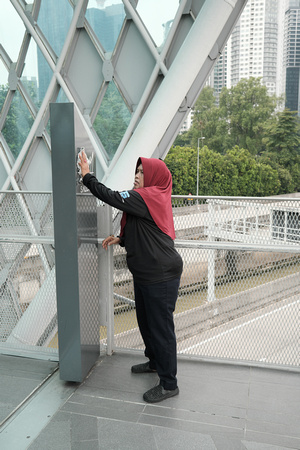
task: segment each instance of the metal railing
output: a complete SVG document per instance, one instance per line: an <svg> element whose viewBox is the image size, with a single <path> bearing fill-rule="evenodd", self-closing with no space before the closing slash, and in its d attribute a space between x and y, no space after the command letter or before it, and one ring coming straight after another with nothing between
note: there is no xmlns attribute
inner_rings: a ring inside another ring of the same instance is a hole
<svg viewBox="0 0 300 450"><path fill-rule="evenodd" d="M198 357L205 357L299 367L299 316L300 300L299 296L300 246L300 198L246 198L173 196L173 207L176 236L175 244L184 261L184 267L177 304L174 316L179 354ZM118 305L120 312L115 314L115 344L120 347L143 349L143 343L138 330L133 308L119 300ZM124 250L115 249L114 291L133 300L132 278L126 268Z"/></svg>
<svg viewBox="0 0 300 450"><path fill-rule="evenodd" d="M55 268L53 225L52 194L48 192L27 192L18 193L11 191L1 191L0 196L0 275L1 279L0 324L0 349L1 353L36 355L40 357L57 359L58 355L57 344L57 330Z"/></svg>
<svg viewBox="0 0 300 450"><path fill-rule="evenodd" d="M279 197L265 198L235 198L177 196L172 198L176 236L175 244L184 261L184 267L177 304L174 316L179 354L197 357L272 364L299 368L299 316L300 300L299 296L300 246L300 198ZM0 191L0 293L0 352L25 354L57 359L58 355L56 305L52 196L50 192L22 192ZM132 277L126 266L126 255L123 248L115 247L113 251L114 272L114 316L107 319L114 322L114 342L109 342L105 326L100 326L100 339L101 347L143 350L143 344L137 325L135 313ZM119 225L119 216L115 210L113 214L116 231Z"/></svg>

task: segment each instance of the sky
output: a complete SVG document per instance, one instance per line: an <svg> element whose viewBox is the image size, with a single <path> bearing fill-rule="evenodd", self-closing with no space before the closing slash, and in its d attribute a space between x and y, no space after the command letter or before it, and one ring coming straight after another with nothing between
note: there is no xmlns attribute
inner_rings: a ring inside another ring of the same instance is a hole
<svg viewBox="0 0 300 450"><path fill-rule="evenodd" d="M5 49L12 61L16 63L24 36L25 30L23 23L9 0L1 0L0 29L0 43ZM25 67L22 74L29 77L33 76L37 77L37 62L36 45L32 40L27 54ZM1 59L0 60L0 84L7 84L8 73Z"/></svg>

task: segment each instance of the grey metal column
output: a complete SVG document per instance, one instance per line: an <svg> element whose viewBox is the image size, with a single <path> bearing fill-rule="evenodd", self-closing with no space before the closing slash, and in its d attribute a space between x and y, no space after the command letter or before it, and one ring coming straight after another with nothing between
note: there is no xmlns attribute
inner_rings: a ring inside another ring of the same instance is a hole
<svg viewBox="0 0 300 450"><path fill-rule="evenodd" d="M84 378L98 357L100 352L99 339L99 297L98 276L94 277L92 268L96 266L95 271L98 275L97 252L97 224L96 199L87 193L87 198L76 198L76 160L74 114L74 105L70 103L63 104L50 104L52 162L53 196L54 226L58 325L60 376L62 380L81 382Z"/></svg>
<svg viewBox="0 0 300 450"><path fill-rule="evenodd" d="M99 247L98 253L99 261L99 279L100 301L100 324L106 327L107 331L107 337L106 354L111 355L114 349L114 309L113 286L113 269L114 265L113 260L113 246L109 246L106 252L102 247ZM106 204L103 204L97 208L98 218L98 223L99 233L105 236L111 235L113 231L112 220L112 207Z"/></svg>

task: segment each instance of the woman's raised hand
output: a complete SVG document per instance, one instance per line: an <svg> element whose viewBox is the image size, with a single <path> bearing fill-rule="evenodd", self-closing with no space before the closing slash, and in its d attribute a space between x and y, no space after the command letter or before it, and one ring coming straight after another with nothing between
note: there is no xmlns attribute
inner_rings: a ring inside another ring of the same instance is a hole
<svg viewBox="0 0 300 450"><path fill-rule="evenodd" d="M111 235L104 239L103 243L102 241L102 246L106 251L108 247L108 246L118 244L120 243L120 238L118 237L113 236L115 235Z"/></svg>
<svg viewBox="0 0 300 450"><path fill-rule="evenodd" d="M90 172L89 167L89 163L88 165L87 158L86 154L83 149L79 154L79 160L80 158L79 164L81 168L81 174L82 178L88 173Z"/></svg>

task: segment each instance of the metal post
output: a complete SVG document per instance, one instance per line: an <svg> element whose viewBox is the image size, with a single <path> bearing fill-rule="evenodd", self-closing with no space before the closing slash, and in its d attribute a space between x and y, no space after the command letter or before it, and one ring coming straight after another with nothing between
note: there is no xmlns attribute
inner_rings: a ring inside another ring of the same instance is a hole
<svg viewBox="0 0 300 450"><path fill-rule="evenodd" d="M196 195L198 198L199 193L199 140L202 138L198 138L197 155L197 182ZM198 203L198 199L197 200L197 205Z"/></svg>
<svg viewBox="0 0 300 450"><path fill-rule="evenodd" d="M96 239L95 235L97 226L96 199L90 195L85 197L76 197L76 161L74 115L74 105L70 103L52 103L50 108L52 157L53 201L55 253L56 283L59 351L60 378L67 381L81 382L87 374L99 356L100 351L99 342L99 299Z"/></svg>
<svg viewBox="0 0 300 450"><path fill-rule="evenodd" d="M203 146L203 140L206 138L202 136L200 137L198 137L197 154L197 183L196 194L197 198L199 194L199 141L202 140L202 148ZM198 203L198 197L197 199L197 205Z"/></svg>
<svg viewBox="0 0 300 450"><path fill-rule="evenodd" d="M113 288L113 246L109 246L107 251L104 250L100 244L98 249L99 261L99 280L100 302L100 325L107 327L107 341L106 352L109 356L113 353L114 341L114 311ZM97 207L98 221L98 233L104 238L112 234L112 208L108 205L104 204Z"/></svg>
<svg viewBox="0 0 300 450"><path fill-rule="evenodd" d="M208 250L208 289L207 298L209 302L215 300L215 250ZM214 220L214 206L212 202L209 202L208 205L209 222L208 231L208 239L210 242L214 240L213 232Z"/></svg>

